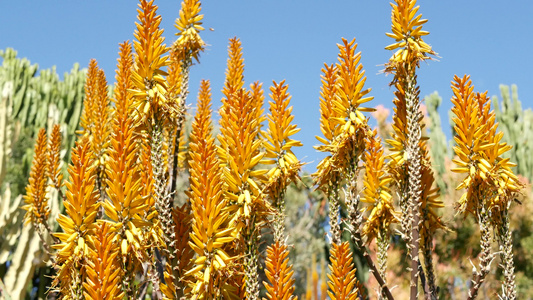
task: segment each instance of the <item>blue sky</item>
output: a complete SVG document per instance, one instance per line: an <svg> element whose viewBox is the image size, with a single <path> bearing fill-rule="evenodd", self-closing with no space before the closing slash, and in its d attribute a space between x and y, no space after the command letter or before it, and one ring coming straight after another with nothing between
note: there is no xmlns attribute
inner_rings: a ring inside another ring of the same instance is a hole
<svg viewBox="0 0 533 300"><path fill-rule="evenodd" d="M194 105L200 79L210 79L212 83L214 107L219 107L226 63L228 39L235 36L240 37L244 50L246 84L260 80L267 92L272 80L286 79L294 108L295 121L302 129L297 138L303 141L304 147L296 151L297 155L310 164L306 169L311 172L321 156L311 147L319 142L313 137L319 133L319 104L320 70L325 62L329 64L335 62L341 37L349 39L356 38L367 78L366 86L371 88L375 99L370 105L383 105L392 109L393 91L387 86L391 78L379 73L392 53L383 49L393 41L384 34L390 31L390 19L391 9L387 1L302 1L270 1L206 1L202 4L205 28L214 28L201 34L208 45L206 52L202 54L200 64L192 68L189 103ZM502 1L434 1L418 1L423 17L429 19L424 28L432 33L425 39L441 57L421 66L418 79L422 97L436 91L444 98L440 110L445 131L448 135L448 112L451 107L451 95L450 82L454 75L470 74L477 91L489 90L489 95L499 95L499 84L517 84L524 108L533 107L533 76L529 73L533 68L532 49L533 1L512 1L504 6ZM26 57L41 68L48 68L55 65L60 74L69 71L75 61L86 67L91 58L95 58L106 72L109 83L113 82L119 42L133 39L134 23L136 19L136 1L129 0L53 1L19 1L0 1L0 49L12 47L19 51L19 57ZM180 7L180 1L156 0L168 44L175 40L174 22Z"/></svg>

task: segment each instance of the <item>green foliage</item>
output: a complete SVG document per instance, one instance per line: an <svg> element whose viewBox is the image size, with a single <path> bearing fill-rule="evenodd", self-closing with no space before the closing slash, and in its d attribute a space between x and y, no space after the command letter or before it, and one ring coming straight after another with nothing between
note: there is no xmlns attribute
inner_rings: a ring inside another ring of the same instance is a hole
<svg viewBox="0 0 533 300"><path fill-rule="evenodd" d="M446 184L443 179L443 175L446 171L445 164L444 165L445 159L448 155L448 151L446 137L442 129L440 117L438 110L439 107L442 102L442 98L435 92L430 95L425 97L424 100L427 106L427 110L429 117L428 131L430 150L432 165L436 172L437 184L441 190L445 190Z"/></svg>

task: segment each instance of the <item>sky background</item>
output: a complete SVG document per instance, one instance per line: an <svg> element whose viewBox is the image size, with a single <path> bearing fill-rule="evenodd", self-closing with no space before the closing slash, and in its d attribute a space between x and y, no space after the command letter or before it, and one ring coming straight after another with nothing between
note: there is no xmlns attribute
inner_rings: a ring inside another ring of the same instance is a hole
<svg viewBox="0 0 533 300"><path fill-rule="evenodd" d="M287 80L294 108L295 122L303 130L295 137L304 143L304 147L295 151L298 157L310 164L304 168L311 173L322 156L311 147L319 143L314 136L319 134L319 105L320 71L324 63L335 63L341 38L356 39L367 77L366 86L372 88L371 95L376 98L368 106L383 105L392 110L393 90L387 86L392 77L380 73L392 53L383 49L393 41L384 34L391 31L391 8L388 1L379 0L355 1L283 1L279 0L257 1L203 1L204 27L215 29L205 31L201 34L208 45L201 57L200 64L192 67L188 104L194 106L200 79L211 79L214 107L219 108L226 64L228 40L236 35L242 40L246 85L261 80L266 93L273 80ZM438 60L422 64L418 77L422 97L438 90L444 101L439 109L445 133L450 137L448 118L451 94L450 83L454 75L470 74L477 91L488 91L489 96L500 95L499 84L517 84L523 108L533 108L533 60L531 55L533 43L533 1L494 1L462 0L434 1L418 1L423 18L430 20L423 27L431 33L425 39L439 55ZM0 49L11 47L17 50L19 57L25 57L42 68L49 68L55 65L59 74L70 71L75 62L86 68L91 58L95 58L107 74L109 83L113 83L119 43L132 39L135 27L137 2L131 0L51 1L0 1ZM180 8L180 1L156 0L168 45L174 42L176 30L173 25Z"/></svg>

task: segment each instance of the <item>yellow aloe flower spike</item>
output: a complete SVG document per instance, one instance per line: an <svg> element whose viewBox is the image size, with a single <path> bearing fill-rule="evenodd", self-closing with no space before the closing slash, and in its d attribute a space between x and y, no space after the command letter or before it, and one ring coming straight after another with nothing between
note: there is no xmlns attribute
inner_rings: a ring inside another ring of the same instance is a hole
<svg viewBox="0 0 533 300"><path fill-rule="evenodd" d="M121 267L119 256L119 244L116 238L116 234L113 230L113 225L104 221L97 223L95 230L95 234L87 238L88 250L86 255L85 276L83 284L84 289L83 293L84 299L95 300L106 299L115 300L123 299L125 295L121 287L122 274L124 271Z"/></svg>
<svg viewBox="0 0 533 300"><path fill-rule="evenodd" d="M39 130L35 143L34 155L27 186L26 187L26 193L23 198L26 204L21 207L27 212L24 214L25 225L30 223L38 234L44 249L47 254L51 254L50 248L46 240L45 232L48 237L53 233L48 221L51 211L47 194L47 189L49 186L56 187L61 195L62 176L60 164L60 138L59 125L55 125L52 132L52 139L50 144L51 150L48 144L46 130L43 128ZM57 244L58 240L52 235L53 242Z"/></svg>
<svg viewBox="0 0 533 300"><path fill-rule="evenodd" d="M107 82L104 71L98 67L96 60L92 59L90 63L85 87L86 97L84 101L84 107L80 122L82 129L79 133L83 136L88 138L91 145L91 150L95 158L97 165L96 171L97 173L97 188L100 193L100 198L103 199L105 194L106 174L105 166L108 156L107 151L109 144L111 117L111 113L110 100L108 96L108 89Z"/></svg>
<svg viewBox="0 0 533 300"><path fill-rule="evenodd" d="M258 107L254 100L255 95L260 94L257 87L251 92L244 89L244 85L242 72L244 68L241 44L237 38L230 39L228 66L223 93L222 106L220 110L220 129L221 133L218 137L220 144L218 151L219 156L224 169L224 177L227 187L226 196L229 200L231 223L234 230L233 234L236 238L235 253L243 253L245 262L241 265L245 268L247 273L245 276L246 284L238 283L236 288L241 289L239 293L242 297L242 291L244 287L248 296L258 300L259 286L257 268L258 250L256 241L261 228L267 222L267 216L271 211L269 203L265 201L258 181L266 171L255 169L263 157L263 153L259 152L263 141L259 138L260 120L258 116Z"/></svg>
<svg viewBox="0 0 533 300"><path fill-rule="evenodd" d="M511 170L514 164L500 156L512 147L501 141L503 133L498 133L495 115L490 106L490 99L485 94L475 93L470 77L465 75L462 79L456 76L452 82L453 97L452 102L454 106L451 111L456 115L453 119L456 135L454 139L457 144L454 148L456 157L453 161L458 166L451 171L466 174L465 178L456 189L466 189L456 206L457 211L464 214L472 214L480 226L481 240L480 266L478 272L475 268L469 295L471 299L475 298L479 289L490 269L490 265L494 257L491 248L491 240L490 225L492 225L497 236L501 251L504 271L503 290L513 300L516 296L512 240L508 211L511 203L522 187L517 177Z"/></svg>
<svg viewBox="0 0 533 300"><path fill-rule="evenodd" d="M395 42L384 49L390 50L394 50L398 49L391 58L386 67L386 72L393 72L403 64L408 61L414 67L418 67L420 61L424 60L431 59L429 55L435 55L435 53L428 44L423 41L422 37L430 33L422 30L422 25L426 23L427 19L422 19L422 14L416 15L419 8L416 4L416 0L395 0L396 4L391 3L392 9L392 33L386 33L387 36L395 40Z"/></svg>
<svg viewBox="0 0 533 300"><path fill-rule="evenodd" d="M185 167L183 154L181 146L185 145L184 126L186 111L186 99L189 93L189 78L190 68L193 64L193 58L198 62L200 52L204 51L205 45L199 34L203 29L202 24L203 15L200 14L201 8L200 0L184 0L181 5L181 9L178 17L175 22L175 26L178 31L176 34L179 38L172 44L172 50L170 54L170 65L168 69L169 74L167 78L168 88L167 100L176 104L176 121L166 129L169 131L169 158L172 163L169 175L169 181L171 179L170 190L175 192L178 181L178 173Z"/></svg>
<svg viewBox="0 0 533 300"><path fill-rule="evenodd" d="M329 199L330 209L330 219L333 243L340 244L340 227L338 223L338 209L339 182L346 178L348 186L347 193L351 196L346 198L347 205L350 212L350 224L358 213L356 207L358 202L355 198L356 188L357 166L365 147L364 140L368 130L367 119L361 112L369 112L375 110L361 106L366 102L371 101L373 97L367 96L371 89L365 89L364 84L366 80L362 64L360 65L361 53L356 53L357 44L354 39L350 42L343 38L342 45L337 45L339 49L338 62L335 68L326 68L323 82L322 95L323 100L321 108L322 119L321 124L323 130L332 130L332 141L322 140L326 145L315 147L320 151L332 153L318 164L317 171L313 176L319 188L326 191Z"/></svg>
<svg viewBox="0 0 533 300"><path fill-rule="evenodd" d="M330 165L335 170L347 172L354 167L364 149L364 137L367 131L367 118L361 113L374 111L374 109L360 106L372 100L373 96L367 96L371 89L364 89L364 84L366 80L362 64L360 65L361 53L356 53L357 44L354 39L350 42L342 38L343 44L338 46L340 52L338 58L333 100L324 99L324 108L321 114L330 118L321 122L323 128L333 129L333 140L327 145L316 147L320 151L326 151L331 153L328 164L319 164L315 179L319 187L326 185L330 180L328 173ZM323 82L322 97L331 97L331 87L326 85L331 84L331 79ZM334 71L330 69L327 75L332 76ZM326 109L333 111L326 113ZM330 100L332 104L327 104Z"/></svg>
<svg viewBox="0 0 533 300"><path fill-rule="evenodd" d="M25 224L32 223L34 226L45 225L50 214L50 209L46 195L47 194L46 189L48 185L49 160L48 157L48 144L46 131L43 127L39 132L35 144L35 152L30 173L29 182L26 188L26 194L24 198L26 204L22 208L27 211L24 217L25 221Z"/></svg>
<svg viewBox="0 0 533 300"><path fill-rule="evenodd" d="M96 189L96 162L90 148L90 144L86 137L78 141L72 151L72 162L68 169L69 179L66 183L66 192L64 204L66 215L62 214L58 216L57 221L64 232L54 234L61 242L52 246L57 250L55 258L56 263L59 269L53 283L54 288L60 285L61 294L79 294L82 292L76 282L83 277L82 270L84 257L88 253L86 240L93 232L99 205L98 201L99 195Z"/></svg>
<svg viewBox="0 0 533 300"><path fill-rule="evenodd" d="M128 91L132 84L130 78L133 62L131 54L131 46L130 42L124 42L120 47L116 78L114 119L112 123L112 131L110 145L108 151L109 156L106 167L107 173L107 199L103 204L105 213L114 223L117 242L121 249L122 267L125 271L124 286L130 298L135 278L130 275L133 271L140 268L145 257L143 245L143 237L141 233L148 223L140 218L149 210L141 193L141 179L138 161L137 143L134 124L130 112L132 98Z"/></svg>
<svg viewBox="0 0 533 300"><path fill-rule="evenodd" d="M168 87L164 77L168 74L162 70L169 62L167 54L168 49L164 43L163 30L159 28L161 21L161 16L156 14L157 6L153 4L153 1L141 0L138 11L138 19L140 23L136 23L136 30L134 34L136 40L134 41L135 57L134 70L132 74L133 87L130 91L133 96L133 116L136 125L151 126L155 123L168 121L176 114L176 103L172 102L167 99L167 93Z"/></svg>
<svg viewBox="0 0 533 300"><path fill-rule="evenodd" d="M293 296L294 290L294 283L292 265L287 264L289 260L288 258L289 252L286 245L278 241L267 248L267 258L265 264L266 265L265 274L268 280L271 284L264 282L264 285L267 291L266 298L268 300L297 300L299 297Z"/></svg>
<svg viewBox="0 0 533 300"><path fill-rule="evenodd" d="M322 85L320 89L320 115L321 113L320 123L321 131L324 136L324 138L317 136L316 138L325 145L329 145L333 141L335 124L332 119L336 116L333 106L336 90L337 70L334 64L330 65L324 64L324 68L322 68L323 75L321 75L321 79Z"/></svg>
<svg viewBox="0 0 533 300"><path fill-rule="evenodd" d="M225 81L224 86L222 91L225 97L222 101L227 101L231 100L231 95L244 87L244 60L242 57L242 47L241 42L237 37L230 39L230 43L228 49L229 58L228 60Z"/></svg>
<svg viewBox="0 0 533 300"><path fill-rule="evenodd" d="M467 190L462 196L458 203L457 208L460 213L472 213L475 218L479 219L479 209L483 204L487 210L493 213L492 223L498 224L502 221L496 212L507 209L514 195L519 192L521 186L516 175L510 169L515 165L501 156L511 147L505 143L500 142L504 133L497 133L497 126L494 113L490 108L490 101L486 94L473 93L474 88L469 77L465 75L462 79L456 76L452 85L454 95L452 99L454 106L451 111L457 116L452 119L455 123L454 128L457 135L453 138L458 145L453 148L457 156L453 161L458 166L451 171L467 174L465 178L457 188ZM492 193L497 196L487 196Z"/></svg>
<svg viewBox="0 0 533 300"><path fill-rule="evenodd" d="M354 300L358 299L358 292L357 283L358 281L355 275L356 270L353 263L352 253L348 242L344 242L341 244L332 244L332 249L330 252L330 274L328 274L328 285L330 289L328 292L330 299L335 300Z"/></svg>
<svg viewBox="0 0 533 300"><path fill-rule="evenodd" d="M266 274L270 283L263 282L267 292L267 299L297 299L293 296L294 288L294 283L292 267L289 263L288 256L289 252L286 245L285 230L285 192L288 185L297 179L302 164L296 157L292 151L293 146L302 146L301 142L292 139L291 136L301 130L291 123L295 117L291 114L293 107L289 107L291 96L287 93L288 86L283 80L279 84L273 81L273 85L270 89L272 101L269 101L270 107L270 113L268 117L268 130L262 133L267 140L264 144L266 152L263 164L274 165L267 173L267 181L265 189L277 210L273 219L274 235L274 244L267 248L267 269Z"/></svg>
<svg viewBox="0 0 533 300"><path fill-rule="evenodd" d="M98 72L98 68L96 60L92 59L89 64L85 84L85 92L84 107L80 116L80 124L81 129L78 133L87 136L91 134L94 130L94 119L93 115L96 109L95 104L98 93L97 86Z"/></svg>
<svg viewBox="0 0 533 300"><path fill-rule="evenodd" d="M270 196L274 206L278 209L274 222L274 235L275 241L284 241L284 197L285 191L289 184L295 181L299 178L298 174L301 168L302 164L296 157L292 151L292 147L298 147L303 146L301 142L290 137L300 131L296 124L291 124L294 118L292 114L292 106L289 107L291 97L288 93L288 87L283 80L279 84L274 81L272 87L270 88L272 101L269 101L270 107L270 113L268 116L268 127L267 131L262 133L266 140L264 144L266 152L262 163L266 165L273 165L266 175L266 185L264 189Z"/></svg>
<svg viewBox="0 0 533 300"><path fill-rule="evenodd" d="M388 239L388 235L390 224L396 222L396 213L393 206L391 192L388 186L391 179L385 172L385 158L383 148L381 144L381 140L377 135L377 131L375 130L367 136L366 143L364 185L363 196L361 202L370 204L363 209L370 212L370 213L364 225L362 233L367 237L367 243L369 243L380 234L384 235L383 238Z"/></svg>
<svg viewBox="0 0 533 300"><path fill-rule="evenodd" d="M61 160L61 145L62 139L60 126L59 124L55 124L50 135L49 148L49 170L51 185L59 191L61 199L62 197L62 193L61 189L63 185L63 176Z"/></svg>
<svg viewBox="0 0 533 300"><path fill-rule="evenodd" d="M194 299L219 299L231 293L231 289L226 282L230 276L228 265L232 263L233 258L224 251L225 246L233 241L233 228L228 227L228 212L226 208L226 200L224 196L222 172L216 153L215 141L211 134L212 129L210 104L211 94L208 81L202 81L198 101L198 110L193 121L190 145L191 150L190 169L190 200L193 217L189 244L196 254L194 265L185 275L192 276L191 283L191 294Z"/></svg>
<svg viewBox="0 0 533 300"><path fill-rule="evenodd" d="M324 135L324 138L317 136L316 137L323 145L313 147L322 152L330 151L330 147L333 143L335 136L335 124L333 120L336 115L335 109L333 110L336 93L337 67L333 64L329 67L326 63L322 70L323 74L321 77L322 84L320 94L320 112L321 116L320 121L321 130ZM333 164L333 158L331 154L318 163L317 172L313 174L316 182L322 182L321 188L326 194L328 198L329 208L329 221L332 234L332 239L336 242L340 242L340 226L338 222L339 207L338 202L340 173Z"/></svg>
<svg viewBox="0 0 533 300"><path fill-rule="evenodd" d="M198 61L198 56L200 52L204 50L205 44L198 32L205 30L202 26L203 15L200 14L201 8L201 4L199 0L184 0L181 5L180 16L176 19L175 26L178 30L177 36L179 37L175 44L175 46L181 49L180 51L183 55L192 57Z"/></svg>
<svg viewBox="0 0 533 300"><path fill-rule="evenodd" d="M175 259L172 238L174 234L174 227L172 215L173 207L173 198L167 186L167 158L168 153L165 148L165 133L169 132L167 124L175 125L180 111L178 102L169 97L166 77L168 74L162 69L170 63L167 53L169 49L164 44L163 30L159 28L161 21L161 16L157 14L157 6L151 1L141 0L138 11L138 19L140 23L136 23L137 28L134 34L136 39L134 43L135 55L134 69L131 77L133 88L129 90L133 98L132 106L134 123L138 126L145 138L142 146L144 150L150 149L145 155L149 155L153 180L150 188L157 213L157 223L151 228L150 233L154 240L163 241L165 245L161 250L168 261L173 263ZM150 213L150 219L155 216Z"/></svg>

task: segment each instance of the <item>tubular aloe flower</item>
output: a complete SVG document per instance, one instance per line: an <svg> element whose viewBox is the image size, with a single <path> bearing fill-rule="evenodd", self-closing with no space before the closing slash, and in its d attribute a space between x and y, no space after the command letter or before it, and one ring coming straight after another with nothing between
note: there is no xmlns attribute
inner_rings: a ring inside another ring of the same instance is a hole
<svg viewBox="0 0 533 300"><path fill-rule="evenodd" d="M161 21L161 16L156 14L157 6L153 4L153 1L141 0L138 11L138 19L140 23L136 23L137 28L134 35L137 40L134 41L135 57L134 71L132 73L133 88L130 91L134 97L133 102L133 116L136 125L151 126L158 122L165 122L170 120L176 113L176 103L167 99L167 91L168 89L165 77L167 73L161 69L169 64L168 56L166 56L168 49L164 43L163 30L159 28Z"/></svg>
<svg viewBox="0 0 533 300"><path fill-rule="evenodd" d="M141 218L149 211L141 192L141 179L138 161L137 143L133 121L129 113L132 99L128 91L132 84L130 79L131 69L133 63L131 55L131 45L126 42L120 45L120 56L118 61L116 78L117 82L114 94L115 107L113 116L112 131L108 153L109 157L106 168L107 174L107 199L103 204L105 213L114 223L114 229L116 233L116 238L121 250L121 267L125 270L124 286L131 298L132 288L134 279L131 273L142 268L142 263L146 257L142 231L150 224Z"/></svg>
<svg viewBox="0 0 533 300"><path fill-rule="evenodd" d="M60 284L61 293L69 295L73 293L79 295L81 291L79 284L82 283L78 279L83 277L83 263L85 256L88 252L86 238L94 232L94 227L99 205L98 201L99 197L96 187L96 163L87 138L83 138L82 140L77 142L72 152L72 162L68 169L69 179L66 183L66 195L64 203L66 215L60 214L57 220L63 231L62 233L53 233L62 242L53 246L57 251L55 259L59 269L54 281L53 286Z"/></svg>
<svg viewBox="0 0 533 300"><path fill-rule="evenodd" d="M381 144L381 139L375 135L377 135L376 129L366 138L365 168L363 196L360 201L369 204L364 210L371 212L364 225L362 233L367 237L367 243L369 243L381 233L387 233L391 224L396 222L396 213L393 206L391 193L388 187L391 178L385 174L385 160L384 151Z"/></svg>
<svg viewBox="0 0 533 300"><path fill-rule="evenodd" d="M185 274L192 276L191 292L193 299L214 299L234 297L231 288L226 281L230 278L228 263L232 263L233 258L228 255L224 249L227 244L232 242L234 238L232 234L234 229L230 226L228 227L229 212L226 206L226 200L224 196L222 172L216 153L216 147L211 132L212 128L210 107L211 95L208 81L202 81L198 104L198 110L193 123L193 127L191 136L190 183L191 188L190 199L193 218L189 244L196 254L193 267Z"/></svg>
<svg viewBox="0 0 533 300"><path fill-rule="evenodd" d="M456 189L466 189L455 208L465 215L472 214L480 225L481 238L480 271L474 270L472 285L469 291L469 299L474 299L477 295L478 291L486 276L490 271L490 265L494 257L491 250L490 224L495 228L502 251L504 272L503 294L505 299L516 299L516 285L514 275L514 266L510 233L508 210L512 201L520 190L521 186L516 176L510 168L517 166L501 156L512 147L501 141L503 133L497 131L498 124L495 120L495 115L490 106L490 101L486 94L474 93L474 87L469 77L465 75L462 79L455 76L451 86L454 94L452 100L456 135L454 139L458 145L453 148L457 157L453 161L458 165L452 171L466 174L465 178Z"/></svg>
<svg viewBox="0 0 533 300"><path fill-rule="evenodd" d="M181 5L180 16L176 19L175 26L178 31L177 35L178 39L175 44L175 47L179 48L181 53L186 56L190 56L194 58L198 61L198 56L200 52L204 50L205 44L198 32L205 30L202 26L203 15L200 14L201 8L201 4L199 0L184 0Z"/></svg>
<svg viewBox="0 0 533 300"><path fill-rule="evenodd" d="M264 285L267 291L267 297L263 299L274 300L297 300L298 298L293 295L295 289L294 284L292 265L288 265L288 256L289 252L286 245L282 244L279 240L267 248L267 258L265 263L266 267L265 273L267 278L271 284L264 282Z"/></svg>
<svg viewBox="0 0 533 300"><path fill-rule="evenodd" d="M269 246L267 250L267 269L266 274L270 284L263 282L267 291L267 299L297 299L293 296L294 288L294 283L292 267L289 263L287 257L289 253L286 245L285 230L285 192L288 185L297 179L302 163L298 161L291 149L295 146L302 146L301 142L291 139L291 136L301 130L291 123L295 117L291 114L293 108L289 106L291 97L287 92L288 88L284 80L279 83L273 82L271 89L270 113L268 117L268 130L262 134L267 140L264 145L266 150L264 164L272 164L276 165L267 172L267 181L265 189L270 196L273 203L277 210L273 219L274 237L274 245Z"/></svg>
<svg viewBox="0 0 533 300"><path fill-rule="evenodd" d="M26 188L26 194L24 197L26 204L22 208L27 211L24 218L26 224L31 223L35 225L44 225L47 221L50 214L50 209L46 195L46 189L48 185L48 174L49 166L47 136L46 131L43 127L39 132L35 144L35 153L30 173L29 182Z"/></svg>
<svg viewBox="0 0 533 300"><path fill-rule="evenodd" d="M265 158L262 163L268 165L275 165L266 173L267 181L264 189L270 196L274 205L278 210L277 217L274 222L274 231L275 241L280 241L284 240L284 197L285 191L288 185L296 180L302 164L296 157L292 151L292 147L298 146L302 146L301 142L290 137L300 131L295 124L291 124L294 118L292 114L292 107L289 107L291 96L287 93L288 85L285 85L285 80L279 83L273 82L274 85L270 88L272 101L269 102L270 106L270 113L268 116L268 130L262 134L268 140L264 144L266 151Z"/></svg>
<svg viewBox="0 0 533 300"><path fill-rule="evenodd" d="M237 238L236 249L237 253L244 253L245 285L238 284L237 288L246 288L247 297L258 300L259 294L259 285L257 269L258 257L257 239L261 228L267 222L267 216L272 210L261 191L260 180L267 171L262 169L256 169L264 154L259 150L263 142L260 138L260 129L259 106L254 102L260 94L257 84L252 92L245 90L242 72L244 67L241 44L239 40L235 38L230 40L228 65L223 93L222 106L220 110L220 127L221 133L218 137L220 144L218 151L224 170L224 176L227 186L226 196L229 201L231 219L230 223L235 227L233 235Z"/></svg>
<svg viewBox="0 0 533 300"><path fill-rule="evenodd" d="M121 276L123 271L120 264L119 253L119 244L115 238L117 234L112 230L113 226L106 222L99 222L95 228L95 235L87 237L87 242L89 246L86 256L86 265L85 270L86 276L83 283L84 291L83 290L84 299L95 300L106 299L115 300L123 299L125 295L121 288Z"/></svg>
<svg viewBox="0 0 533 300"><path fill-rule="evenodd" d="M58 124L55 124L50 135L49 148L49 170L51 185L55 188L61 193L61 188L63 185L63 176L61 162L61 145L62 139L60 127L62 127Z"/></svg>
<svg viewBox="0 0 533 300"><path fill-rule="evenodd" d="M339 245L333 243L330 255L330 262L331 260L330 268L331 274L328 274L328 285L330 289L328 292L329 297L333 300L354 300L358 299L358 292L357 283L358 281L355 275L356 270L353 264L353 260L351 250L348 242L345 242Z"/></svg>
<svg viewBox="0 0 533 300"><path fill-rule="evenodd" d="M86 93L86 97L84 103L84 108L80 122L82 129L80 133L89 140L91 146L91 150L95 158L97 165L96 171L97 173L97 189L99 190L101 200L103 200L105 193L106 179L105 166L108 156L109 139L111 130L111 113L110 100L108 96L108 91L107 82L104 71L98 67L96 60L92 59L90 62L85 89Z"/></svg>
<svg viewBox="0 0 533 300"><path fill-rule="evenodd" d="M455 124L454 129L457 134L454 138L457 144L454 148L457 158L452 160L459 166L451 170L458 173L465 173L466 177L456 189L466 188L467 192L462 195L457 208L461 213L472 213L477 220L480 205L485 205L488 210L494 213L492 220L495 224L500 224L501 220L497 219L495 212L508 207L513 195L519 191L520 187L518 179L510 169L516 165L501 156L512 147L501 141L503 133L497 133L497 126L494 113L490 108L490 102L486 94L475 94L468 75L461 78L455 76L452 87L454 94L452 101L454 105L452 111L456 116L453 120ZM487 202L483 203L484 197L477 192L482 192L487 196ZM492 193L495 197L488 197Z"/></svg>

